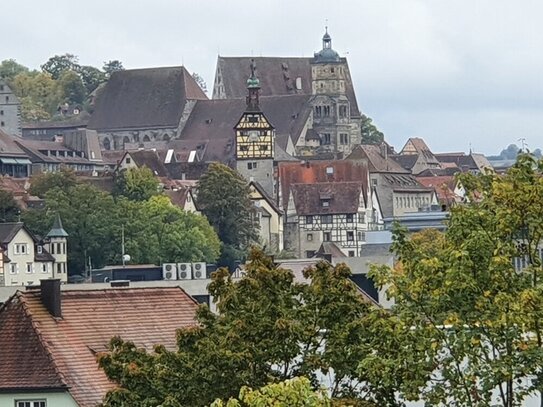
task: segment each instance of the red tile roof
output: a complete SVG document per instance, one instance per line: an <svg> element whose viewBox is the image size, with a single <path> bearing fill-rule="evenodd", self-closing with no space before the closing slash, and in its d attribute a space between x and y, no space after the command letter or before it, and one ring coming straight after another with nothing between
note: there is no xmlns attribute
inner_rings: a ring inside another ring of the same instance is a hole
<svg viewBox="0 0 543 407"><path fill-rule="evenodd" d="M368 192L368 187L369 179L367 162L363 161L341 160L314 160L316 161L298 162L283 162L279 164L278 169L280 187L283 209L287 210L288 198L292 184L310 184L326 182L356 182L360 183L364 191Z"/></svg>
<svg viewBox="0 0 543 407"><path fill-rule="evenodd" d="M179 287L165 288L138 288L61 291L62 319L54 319L42 304L39 290L19 292L9 300L0 312L0 357L3 373L11 372L0 376L0 389L33 387L42 389L68 386L70 394L81 407L95 407L114 385L99 368L96 359L97 353L106 351L108 343L114 335L130 341L151 352L154 345L161 344L171 350L176 350L176 329L195 324L196 302Z"/></svg>

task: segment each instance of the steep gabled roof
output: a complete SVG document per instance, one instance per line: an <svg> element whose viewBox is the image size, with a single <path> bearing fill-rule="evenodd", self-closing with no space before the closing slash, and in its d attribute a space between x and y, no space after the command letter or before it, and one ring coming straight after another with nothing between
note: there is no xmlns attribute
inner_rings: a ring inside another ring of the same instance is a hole
<svg viewBox="0 0 543 407"><path fill-rule="evenodd" d="M126 153L131 157L138 168L147 167L152 171L154 175L161 177L166 177L168 173L160 157L156 151L148 150L139 150L135 151L131 151Z"/></svg>
<svg viewBox="0 0 543 407"><path fill-rule="evenodd" d="M0 312L0 359L2 363L2 374L0 378L0 391L17 386L31 386L36 390L68 387L71 395L80 407L94 407L101 402L107 391L115 386L98 366L96 358L100 352L105 352L110 339L115 336L134 342L137 347L152 351L155 344L161 344L171 351L176 350L176 329L195 325L196 302L179 287L139 288L61 291L62 319L53 318L41 302L39 290L19 292L9 300ZM11 375L3 374L11 371Z"/></svg>
<svg viewBox="0 0 543 407"><path fill-rule="evenodd" d="M383 149L387 149L387 146L380 146L376 145L362 144L354 147L350 155L345 158L348 159L354 160L359 159L367 159L368 161L370 173L379 173L383 172L398 173L409 173L409 171L404 168L395 161L389 156L387 151L385 152L386 158L383 154Z"/></svg>
<svg viewBox="0 0 543 407"><path fill-rule="evenodd" d="M343 160L313 160L315 161L295 162L282 162L278 164L278 170L281 198L281 203L286 212L291 185L298 184L310 184L328 182L356 182L360 184L364 191L368 191L368 167L366 161Z"/></svg>
<svg viewBox="0 0 543 407"><path fill-rule="evenodd" d="M31 311L26 305L23 292L17 292L0 310L0 357L2 374L0 376L0 391L17 391L21 392L38 389L43 391L52 390L67 390L68 386L59 371L44 339L40 330L36 329L36 323L32 319Z"/></svg>
<svg viewBox="0 0 543 407"><path fill-rule="evenodd" d="M260 81L262 96L272 96L302 94L312 95L311 57L227 57L219 56L217 63L217 72L224 87L224 98L228 99L237 98L244 98L246 94L246 82L250 72L251 58L256 62L257 74ZM346 94L351 106L351 115L356 116L360 115L352 81L348 68L346 74ZM296 88L296 79L300 77L301 89ZM214 94L212 98L216 99L220 95ZM347 64L346 60L342 57L341 61ZM218 83L219 78L215 78L215 84Z"/></svg>
<svg viewBox="0 0 543 407"><path fill-rule="evenodd" d="M98 130L112 130L158 128L176 128L179 124L183 110L187 100L204 100L208 98L185 68L181 66L143 69L126 70L114 72L97 99L94 112L88 124L88 128Z"/></svg>
<svg viewBox="0 0 543 407"><path fill-rule="evenodd" d="M5 222L0 224L0 243L4 244L8 244L15 236L21 229L25 229L28 234L35 240L34 236L25 226L23 222Z"/></svg>
<svg viewBox="0 0 543 407"><path fill-rule="evenodd" d="M335 182L331 183L293 184L291 188L297 215L301 216L308 215L343 214L353 214L358 212L360 204L360 198L363 194L362 184L358 182ZM323 200L326 200L328 206L323 206Z"/></svg>

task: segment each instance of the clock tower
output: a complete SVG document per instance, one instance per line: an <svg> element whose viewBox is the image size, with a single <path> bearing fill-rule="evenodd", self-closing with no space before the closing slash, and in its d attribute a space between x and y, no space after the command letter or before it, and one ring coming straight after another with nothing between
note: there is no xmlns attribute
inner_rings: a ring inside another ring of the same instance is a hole
<svg viewBox="0 0 543 407"><path fill-rule="evenodd" d="M274 128L269 122L261 110L259 102L260 84L259 80L256 75L256 67L253 59L251 62L251 75L247 81L248 94L246 100L246 107L245 111L234 128L236 135L236 163L237 171L249 181L254 181L259 183L268 194L272 197L274 196L274 184L273 171L275 132Z"/></svg>

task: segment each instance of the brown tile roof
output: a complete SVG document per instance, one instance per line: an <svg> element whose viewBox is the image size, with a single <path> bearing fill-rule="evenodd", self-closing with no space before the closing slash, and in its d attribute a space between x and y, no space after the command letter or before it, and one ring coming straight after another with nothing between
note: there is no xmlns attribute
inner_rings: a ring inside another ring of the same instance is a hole
<svg viewBox="0 0 543 407"><path fill-rule="evenodd" d="M98 130L145 129L150 128L176 128L179 124L183 110L187 100L206 100L207 97L184 67L163 67L158 68L127 70L115 72L108 81L104 89L97 98L95 110L88 124L88 128Z"/></svg>
<svg viewBox="0 0 543 407"><path fill-rule="evenodd" d="M302 216L307 215L338 214L357 213L359 206L361 195L363 195L363 191L361 183L357 182L333 182L331 183L297 184L291 185L291 189L297 214ZM322 202L325 198L328 202L328 206L323 206Z"/></svg>
<svg viewBox="0 0 543 407"><path fill-rule="evenodd" d="M39 324L31 318L32 313L25 301L24 293L18 292L0 309L0 358L1 364L0 391L22 391L34 389L50 390L57 389L67 389L67 384L60 373L52 356L47 342L45 341Z"/></svg>
<svg viewBox="0 0 543 407"><path fill-rule="evenodd" d="M282 162L278 164L278 174L283 208L286 212L291 185L298 184L310 184L326 182L356 182L360 184L365 192L368 190L368 167L366 161L340 160L314 160L316 161L294 162ZM330 167L334 170L331 174L327 172Z"/></svg>
<svg viewBox="0 0 543 407"><path fill-rule="evenodd" d="M166 177L168 173L160 157L156 151L148 150L139 150L135 151L132 151L125 153L130 155L134 162L138 167L138 168L145 167L149 168L156 176L162 177Z"/></svg>
<svg viewBox="0 0 543 407"><path fill-rule="evenodd" d="M250 72L251 59L255 60L257 71L257 75L260 81L262 96L273 96L299 94L312 95L311 65L312 57L225 57L219 56L217 64L224 86L226 99L245 98L247 90L246 82ZM350 74L347 68L346 95L350 102L352 116L360 116L352 81ZM302 90L297 90L295 86L297 77L301 78ZM346 59L342 58L342 62L346 63Z"/></svg>
<svg viewBox="0 0 543 407"><path fill-rule="evenodd" d="M80 407L94 407L101 401L106 392L114 387L96 362L97 353L106 351L108 343L114 335L132 341L139 347L152 351L154 345L161 344L170 350L176 350L176 329L195 324L196 302L179 287L166 288L141 288L61 291L62 319L54 319L42 304L39 290L19 292L8 301L0 313L0 358L2 362L2 373L9 371L11 375L0 374L0 390L17 385L32 385L39 388L48 388L65 385ZM8 357L6 348L12 356ZM35 351L29 352L28 346Z"/></svg>
<svg viewBox="0 0 543 407"><path fill-rule="evenodd" d="M367 159L368 161L370 173L379 172L404 173L409 173L409 171L404 168L395 161L387 154L386 159L382 152L383 148L387 149L387 146L367 145L358 145L354 147L351 153L347 158L352 160L357 159Z"/></svg>
<svg viewBox="0 0 543 407"><path fill-rule="evenodd" d="M416 178L418 182L426 187L431 188L435 190L439 200L441 203L445 203L449 205L455 202L459 202L463 199L459 196L454 193L457 183L454 176L431 176L425 177L417 176Z"/></svg>

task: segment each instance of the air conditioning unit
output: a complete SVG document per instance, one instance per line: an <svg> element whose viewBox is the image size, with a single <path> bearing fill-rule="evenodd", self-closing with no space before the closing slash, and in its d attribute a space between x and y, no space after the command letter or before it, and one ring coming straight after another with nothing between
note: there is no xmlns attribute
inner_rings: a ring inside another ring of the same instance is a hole
<svg viewBox="0 0 543 407"><path fill-rule="evenodd" d="M194 279L207 279L206 264L205 262L197 262L199 263L194 263L192 264L193 276Z"/></svg>
<svg viewBox="0 0 543 407"><path fill-rule="evenodd" d="M174 263L164 263L162 266L163 276L163 280L177 280L177 265Z"/></svg>
<svg viewBox="0 0 543 407"><path fill-rule="evenodd" d="M190 280L192 277L192 264L190 263L179 263L177 264L178 274L178 279L181 280Z"/></svg>

